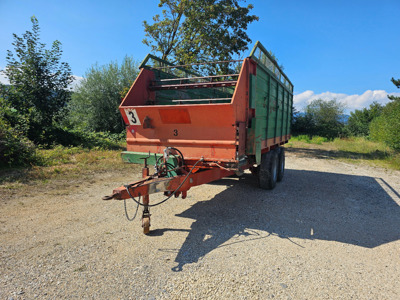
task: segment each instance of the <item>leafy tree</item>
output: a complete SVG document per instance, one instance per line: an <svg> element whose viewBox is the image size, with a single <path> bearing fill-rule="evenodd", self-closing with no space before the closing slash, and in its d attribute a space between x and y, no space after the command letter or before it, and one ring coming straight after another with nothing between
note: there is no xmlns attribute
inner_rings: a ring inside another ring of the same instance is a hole
<svg viewBox="0 0 400 300"><path fill-rule="evenodd" d="M350 113L351 114L348 120L347 128L350 135L357 136L369 136L370 131L369 128L371 122L382 113L383 107L382 105L374 101L368 108L364 108L361 110L356 110Z"/></svg>
<svg viewBox="0 0 400 300"><path fill-rule="evenodd" d="M400 88L400 79L395 80L393 77L391 80L396 87L399 88ZM387 97L391 100L400 100L400 97L396 97L392 95L390 95Z"/></svg>
<svg viewBox="0 0 400 300"><path fill-rule="evenodd" d="M138 63L134 61L132 57L125 57L120 67L117 62L112 62L106 65L100 66L96 64L91 67L87 72L84 79L73 95L68 107L70 124L83 129L93 131L106 131L114 133L120 133L125 128L118 108L121 102L121 99L126 93L138 74Z"/></svg>
<svg viewBox="0 0 400 300"><path fill-rule="evenodd" d="M40 42L40 30L38 21L35 17L31 17L32 30L24 33L21 37L13 33L14 41L12 44L14 47L14 51L7 50L7 65L4 72L10 82L11 86L6 86L2 85L0 88L0 94L19 114L29 121L27 132L28 138L37 143L46 143L51 142L46 139L46 132L51 129L53 122L57 122L56 118L60 112L69 100L71 92L67 89L72 80L71 70L68 63L61 62L61 57L62 53L61 44L58 40L54 41L50 49L45 49L46 45ZM10 126L15 126L15 122L11 122Z"/></svg>
<svg viewBox="0 0 400 300"><path fill-rule="evenodd" d="M292 120L292 124L291 131L293 135L307 135L311 136L316 134L316 130L315 125L310 115L299 111L295 108L293 108Z"/></svg>
<svg viewBox="0 0 400 300"><path fill-rule="evenodd" d="M392 81L394 85L398 88L400 88L400 79L395 80L392 76L391 82Z"/></svg>
<svg viewBox="0 0 400 300"><path fill-rule="evenodd" d="M371 138L375 140L383 142L395 150L400 151L400 101L397 100L387 104L384 108L382 114L371 122L370 128L371 134Z"/></svg>
<svg viewBox="0 0 400 300"><path fill-rule="evenodd" d="M16 110L9 105L11 104L0 97L0 167L4 166L19 165L28 165L39 160L34 144L26 138L24 130L25 128L25 124L18 115ZM11 126L10 121L15 122L17 120L17 126ZM18 124L19 120L21 124Z"/></svg>
<svg viewBox="0 0 400 300"><path fill-rule="evenodd" d="M387 104L383 109L382 114L371 122L370 129L372 139L383 142L393 149L400 151L400 97L388 96L392 101ZM400 80L394 80L392 77L392 81L399 89L400 85Z"/></svg>
<svg viewBox="0 0 400 300"><path fill-rule="evenodd" d="M211 58L219 60L227 60L247 49L247 45L251 41L246 32L248 24L259 19L257 16L248 14L253 7L252 5L244 6L240 5L241 0L160 0L159 7L165 8L162 12L162 16L157 14L153 18L154 23L150 24L145 21L143 23L146 36L143 43L151 47L152 51L161 53L162 59L169 60L178 64L184 64L207 61Z"/></svg>
<svg viewBox="0 0 400 300"><path fill-rule="evenodd" d="M345 107L343 103L339 102L335 99L327 101L321 99L317 99L312 101L306 106L305 113L307 117L311 119L311 123L313 126L312 131L312 135L319 135L327 138L332 139L339 136L342 132L344 127L344 123L342 119Z"/></svg>

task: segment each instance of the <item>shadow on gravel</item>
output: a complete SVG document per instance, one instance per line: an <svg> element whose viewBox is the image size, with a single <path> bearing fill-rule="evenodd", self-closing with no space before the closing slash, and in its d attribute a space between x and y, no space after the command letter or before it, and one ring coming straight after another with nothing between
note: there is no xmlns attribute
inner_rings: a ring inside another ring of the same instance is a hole
<svg viewBox="0 0 400 300"><path fill-rule="evenodd" d="M184 243L178 252L175 261L178 265L171 270L180 271L185 264L197 262L201 258L216 248L268 237L273 235L285 238L294 243L290 238L315 239L345 243L368 248L372 248L400 239L400 208L395 199L400 203L399 193L380 178L357 176L309 171L293 170L287 169L285 175L285 179L272 191L261 190L257 186L255 178L247 173L243 179L229 178L220 180L212 184L226 185L227 189L220 193L210 200L198 202L178 216L195 220ZM390 190L390 196L381 186ZM265 230L265 235L259 232Z"/></svg>
<svg viewBox="0 0 400 300"><path fill-rule="evenodd" d="M353 160L361 159L368 160L379 159L383 159L387 158L391 155L382 151L376 150L375 152L367 153L360 153L348 151L338 150L340 151L332 151L320 149L297 148L293 148L287 147L289 148L285 148L286 152L294 154L299 157L315 158L322 159L331 159L336 158L355 159Z"/></svg>

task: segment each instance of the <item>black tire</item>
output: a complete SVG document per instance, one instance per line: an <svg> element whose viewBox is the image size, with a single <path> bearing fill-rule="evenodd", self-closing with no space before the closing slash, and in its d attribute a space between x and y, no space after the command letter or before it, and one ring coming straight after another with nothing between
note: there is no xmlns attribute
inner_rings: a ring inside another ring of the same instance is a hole
<svg viewBox="0 0 400 300"><path fill-rule="evenodd" d="M259 183L260 188L268 190L272 190L276 186L278 174L278 156L277 151L273 150L270 151L262 155L261 162L259 169L258 175Z"/></svg>
<svg viewBox="0 0 400 300"><path fill-rule="evenodd" d="M283 177L284 177L285 169L285 148L281 147L280 147L278 151L279 154L278 155L279 162L278 165L278 173L277 180L278 182L282 181Z"/></svg>

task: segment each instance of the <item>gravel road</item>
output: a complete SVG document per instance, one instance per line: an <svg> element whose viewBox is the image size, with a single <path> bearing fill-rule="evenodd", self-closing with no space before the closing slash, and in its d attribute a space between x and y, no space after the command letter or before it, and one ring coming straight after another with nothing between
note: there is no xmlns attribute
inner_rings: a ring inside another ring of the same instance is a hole
<svg viewBox="0 0 400 300"><path fill-rule="evenodd" d="M125 219L123 202L99 200L114 188L139 177L139 170L93 174L88 182L74 181L52 181L47 184L29 185L23 190L2 191L0 205L0 256L0 299L56 299L60 298L109 299L202 299L206 298L239 299L400 299L400 172L338 162L308 150L288 149L286 164L287 168L284 180L272 191L258 190L255 179L249 173L242 178L229 178L191 189L186 200L173 199L162 205L152 209L152 231L150 236L143 236L139 218L130 223ZM130 214L134 213L134 203L130 200L128 207ZM162 200L162 195L152 196L151 201Z"/></svg>

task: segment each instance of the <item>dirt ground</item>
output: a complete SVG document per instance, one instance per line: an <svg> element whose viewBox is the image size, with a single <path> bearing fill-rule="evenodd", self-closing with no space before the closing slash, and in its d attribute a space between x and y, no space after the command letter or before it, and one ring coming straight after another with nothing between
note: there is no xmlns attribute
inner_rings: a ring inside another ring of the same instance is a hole
<svg viewBox="0 0 400 300"><path fill-rule="evenodd" d="M102 201L101 197L110 193L112 189L139 177L138 169L134 172L108 172L93 174L87 182L75 181L52 181L46 184L29 184L22 190L2 191L0 205L0 256L0 299L56 299L60 298L107 299L202 299L206 298L239 299L400 299L400 172L344 163L317 156L308 150L288 149L285 178L273 191L260 190L251 174L245 174L244 178L229 178L191 189L186 200L173 199L151 210L152 216L151 235L142 235L139 217L131 223L126 220L123 201ZM127 202L129 214L134 214L135 204L131 201ZM163 195L152 196L151 201L161 200Z"/></svg>

